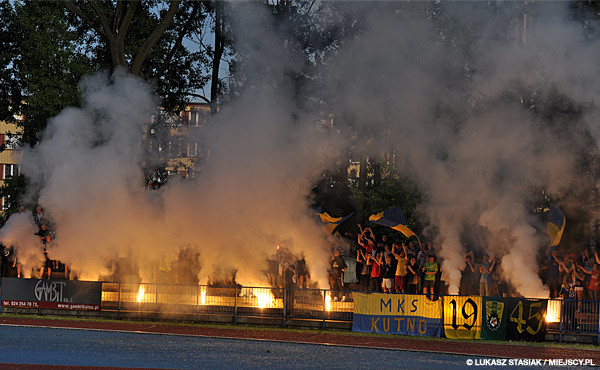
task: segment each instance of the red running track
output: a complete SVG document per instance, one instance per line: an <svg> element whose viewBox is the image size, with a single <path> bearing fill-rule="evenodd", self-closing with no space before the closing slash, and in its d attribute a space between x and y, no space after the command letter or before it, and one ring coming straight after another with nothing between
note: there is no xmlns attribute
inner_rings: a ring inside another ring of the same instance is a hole
<svg viewBox="0 0 600 370"><path fill-rule="evenodd" d="M432 352L467 355L475 355L496 358L549 359L592 359L594 364L600 364L600 350L592 349L579 349L563 347L529 345L524 342L513 342L505 344L500 344L496 342L478 342L431 338L414 338L368 335L357 335L349 333L296 331L283 329L246 328L242 326L230 327L219 327L188 325L177 325L165 323L126 322L112 321L102 322L79 320L69 320L45 318L15 318L5 317L0 319L0 325L13 325L119 331L229 338L275 341L321 344ZM83 367L79 366L69 367L64 366L1 364L3 369L83 369L89 370L106 369L101 367Z"/></svg>

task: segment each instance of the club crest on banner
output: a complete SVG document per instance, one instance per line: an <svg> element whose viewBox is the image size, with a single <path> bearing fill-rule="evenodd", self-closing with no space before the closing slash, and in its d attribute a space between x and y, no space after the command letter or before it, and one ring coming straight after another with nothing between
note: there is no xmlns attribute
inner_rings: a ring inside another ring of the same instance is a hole
<svg viewBox="0 0 600 370"><path fill-rule="evenodd" d="M492 301L485 302L486 312L486 324L488 329L495 331L500 328L503 314L504 306L504 302Z"/></svg>

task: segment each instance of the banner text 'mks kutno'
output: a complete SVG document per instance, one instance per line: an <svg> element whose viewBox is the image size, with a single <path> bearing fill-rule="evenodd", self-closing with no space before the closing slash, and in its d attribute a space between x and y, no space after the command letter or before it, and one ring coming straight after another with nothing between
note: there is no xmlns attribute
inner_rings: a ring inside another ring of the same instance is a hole
<svg viewBox="0 0 600 370"><path fill-rule="evenodd" d="M367 293L354 293L354 314L352 330L357 332L395 334L440 337L442 322L442 309L440 301L431 301L422 295Z"/></svg>

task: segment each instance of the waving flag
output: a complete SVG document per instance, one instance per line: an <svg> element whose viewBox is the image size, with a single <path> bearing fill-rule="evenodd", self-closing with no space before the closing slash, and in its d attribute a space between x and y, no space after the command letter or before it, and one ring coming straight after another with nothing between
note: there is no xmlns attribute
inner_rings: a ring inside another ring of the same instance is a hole
<svg viewBox="0 0 600 370"><path fill-rule="evenodd" d="M550 247L556 246L559 244L565 228L566 222L565 216L559 208L553 204L550 204L550 210L548 216L548 221L547 230L550 240Z"/></svg>
<svg viewBox="0 0 600 370"><path fill-rule="evenodd" d="M328 213L324 212L318 212L316 214L323 225L322 227L325 232L329 234L333 233L334 229L340 224L350 217L355 213L353 212L347 216L343 217L331 217Z"/></svg>
<svg viewBox="0 0 600 370"><path fill-rule="evenodd" d="M414 232L406 227L407 222L402 212L402 207L397 207L395 208L386 210L380 213L371 215L368 220L380 225L386 226L401 232L407 237L416 236Z"/></svg>

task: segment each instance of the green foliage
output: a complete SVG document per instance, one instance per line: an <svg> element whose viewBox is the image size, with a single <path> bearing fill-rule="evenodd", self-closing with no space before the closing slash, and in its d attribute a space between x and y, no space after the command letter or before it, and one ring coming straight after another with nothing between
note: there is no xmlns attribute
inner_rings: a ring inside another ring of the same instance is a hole
<svg viewBox="0 0 600 370"><path fill-rule="evenodd" d="M23 198L23 194L25 194L27 189L27 180L25 176L21 174L7 179L6 179L4 183L0 188L0 198L4 198L6 200L5 209L2 214L2 219L0 220L2 224L6 221L11 214L15 213L22 204Z"/></svg>
<svg viewBox="0 0 600 370"><path fill-rule="evenodd" d="M14 72L14 56L17 52L17 45L15 41L15 30L13 26L15 19L15 13L13 8L9 2L0 2L0 19L3 19L0 23L0 121L14 122L14 113L18 112L21 99L21 90L19 82Z"/></svg>
<svg viewBox="0 0 600 370"><path fill-rule="evenodd" d="M591 40L597 39L600 35L600 28L597 21L600 20L600 2L591 0L586 0L584 1L571 1L569 4L571 11L571 15L575 20L579 21L582 26L582 31L586 37Z"/></svg>
<svg viewBox="0 0 600 370"><path fill-rule="evenodd" d="M345 168L339 166L338 170L323 175L322 179L312 188L313 202L313 208L321 207L323 211L334 217L343 217L355 211L356 207L352 198L352 193L348 183Z"/></svg>
<svg viewBox="0 0 600 370"><path fill-rule="evenodd" d="M203 32L211 21L210 17L212 12L209 2L202 2L192 1L183 4L174 19L173 23L165 32L156 46L152 48L142 68L140 75L146 79L155 83L156 91L162 99L162 107L168 110L181 110L189 100L189 96L195 92L203 89L210 80L210 66L212 61L210 52L189 50L192 44L183 43L184 39L202 40L205 36ZM129 30L131 39L144 39L158 22L149 9L141 19L146 20L145 28L141 30L135 29ZM135 22L141 21L136 17ZM136 50L132 50L133 55Z"/></svg>
<svg viewBox="0 0 600 370"><path fill-rule="evenodd" d="M15 57L16 70L22 87L26 102L22 110L26 118L24 128L23 139L26 143L35 144L38 139L38 135L45 127L49 118L55 116L67 106L74 106L78 105L80 98L77 86L80 79L83 75L92 72L93 68L88 57L79 50L79 46L82 40L79 34L70 26L66 20L64 8L55 2L33 2L16 3L16 16L14 24L15 41L18 46L18 53Z"/></svg>
<svg viewBox="0 0 600 370"><path fill-rule="evenodd" d="M379 235L386 234L395 239L397 235L401 240L404 237L398 232L392 231L388 228L368 222L369 216L395 207L402 207L404 216L407 220L407 227L419 235L420 227L414 215L415 209L422 203L422 195L416 184L409 179L397 174L392 167L384 163L373 161L368 161L367 179L359 180L368 182L365 190L363 194L358 186L351 186L352 197L356 203L363 203L363 213L360 217L362 224L370 227Z"/></svg>
<svg viewBox="0 0 600 370"><path fill-rule="evenodd" d="M27 123L24 127L24 142L34 145L39 138L38 134L45 128L48 119L55 116L67 106L77 106L80 101L78 84L82 76L105 70L112 71L115 67L110 47L105 37L80 17L67 10L65 4L75 4L81 11L81 16L92 19L95 15L89 2L85 1L69 3L61 1L17 1L0 3L0 14L4 21L0 29L0 119L11 120L14 113L25 113ZM192 52L184 41L193 35L199 40L210 20L210 6L204 2L192 1L181 5L173 21L144 58L139 75L154 85L164 108L177 111L183 108L193 93L203 88L210 79L210 52ZM135 9L135 14L128 25L123 47L123 57L126 63L131 63L159 23L169 2L141 2ZM114 2L101 2L97 4L106 18L112 20L119 8ZM20 110L21 93L27 102Z"/></svg>
<svg viewBox="0 0 600 370"><path fill-rule="evenodd" d="M168 1L122 2L107 1L103 2L80 1L63 3L70 12L69 17L71 24L82 34L88 38L87 47L94 63L110 71L120 67L127 68L130 73L137 75L154 84L156 91L161 98L161 106L166 109L180 111L188 101L190 96L204 87L210 79L211 56L209 51L203 50L198 52L190 50L190 45L207 43L204 34L210 24L213 7L210 2L190 1L176 2ZM129 11L133 11L133 16L128 18ZM174 16L170 17L172 9ZM166 29L161 27L166 23Z"/></svg>

